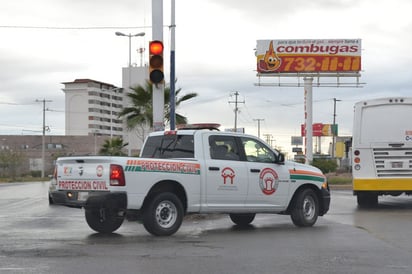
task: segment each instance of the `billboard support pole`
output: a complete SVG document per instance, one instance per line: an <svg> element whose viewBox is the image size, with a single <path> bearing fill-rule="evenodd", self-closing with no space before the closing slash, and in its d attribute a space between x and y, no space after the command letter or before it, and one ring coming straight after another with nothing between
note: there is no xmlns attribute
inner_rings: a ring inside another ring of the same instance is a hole
<svg viewBox="0 0 412 274"><path fill-rule="evenodd" d="M306 140L306 144L305 148L306 152L305 163L307 164L311 164L313 160L313 112L312 108L313 104L313 98L312 94L313 94L312 90L313 84L313 78L311 77L305 77L304 80L304 89L305 107L304 105L305 111L305 128L306 132L305 136Z"/></svg>

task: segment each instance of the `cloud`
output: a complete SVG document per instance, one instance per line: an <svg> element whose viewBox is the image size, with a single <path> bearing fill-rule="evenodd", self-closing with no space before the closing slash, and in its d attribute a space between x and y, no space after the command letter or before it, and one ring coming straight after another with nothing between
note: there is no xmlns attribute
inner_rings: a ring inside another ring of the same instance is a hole
<svg viewBox="0 0 412 274"><path fill-rule="evenodd" d="M257 39L361 38L363 71L359 82L366 82L363 88L350 88L314 87L314 119L318 122L330 122L333 117L333 97L341 100L337 105L337 120L342 133L351 134L353 105L356 101L371 98L391 96L409 96L412 82L410 65L412 61L409 48L412 43L412 20L409 14L412 9L412 2L404 0L395 3L384 0L313 0L268 1L208 0L202 1L180 0L176 2L176 65L177 87L182 87L182 92L197 92L200 96L180 106L178 112L188 117L190 122L217 122L231 128L234 123L233 105L228 103L231 93L238 91L246 103L239 106L239 126L248 128L249 133L257 134L256 118L262 119L262 133L273 134L277 141L289 146L290 135L300 135L300 124L304 121L303 104L303 87L260 87L253 85L259 81L255 73L256 61L254 50ZM41 124L41 106L33 102L43 98L52 100L48 107L59 110L64 109L64 95L61 82L72 81L77 78L89 78L121 86L121 69L128 63L128 38L114 36L115 31L130 33L145 31L147 36L132 39L132 63L139 63L141 56L136 52L136 48L147 47L152 31L151 0L104 0L100 1L78 0L20 0L3 2L0 13L0 33L2 40L0 47L0 102L13 103L18 105L1 105L0 117L7 117L0 124L29 126ZM59 112L54 112L47 115L51 125L60 129L64 128L64 115ZM166 46L165 61L169 59L170 33L165 25L164 31L164 42ZM164 25L170 24L170 3L164 0ZM7 28L3 26L44 26L50 28ZM282 78L281 82L297 82L297 78ZM143 63L147 63L147 50L142 59ZM168 60L165 67L168 79ZM89 30L83 27L96 27ZM274 82L279 79L269 79Z"/></svg>

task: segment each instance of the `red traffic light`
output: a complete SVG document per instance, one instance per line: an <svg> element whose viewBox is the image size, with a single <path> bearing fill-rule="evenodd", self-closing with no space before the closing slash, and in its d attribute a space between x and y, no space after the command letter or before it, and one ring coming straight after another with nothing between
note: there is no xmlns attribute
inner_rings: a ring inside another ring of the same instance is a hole
<svg viewBox="0 0 412 274"><path fill-rule="evenodd" d="M155 41L151 41L149 45L149 50L150 54L157 55L159 55L163 53L163 48L164 50L163 43L161 41L157 41L157 40Z"/></svg>
<svg viewBox="0 0 412 274"><path fill-rule="evenodd" d="M154 84L158 84L164 81L163 63L163 53L164 47L162 42L157 40L149 42L149 78L153 85Z"/></svg>

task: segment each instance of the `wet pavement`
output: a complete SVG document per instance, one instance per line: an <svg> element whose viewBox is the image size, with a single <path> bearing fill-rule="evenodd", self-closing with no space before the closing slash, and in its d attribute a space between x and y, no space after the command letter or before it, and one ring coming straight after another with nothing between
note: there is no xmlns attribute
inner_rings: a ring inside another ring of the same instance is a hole
<svg viewBox="0 0 412 274"><path fill-rule="evenodd" d="M0 184L0 273L100 273L295 273L412 273L412 197L384 197L376 209L362 210L357 208L356 199L349 190L332 190L332 200L330 213L319 219L313 228L298 228L293 225L289 216L259 214L252 225L246 228L240 228L233 225L226 215L199 215L187 217L180 230L172 237L154 237L147 233L141 224L126 221L116 233L109 235L100 235L91 230L86 223L83 210L49 205L47 198L48 183L25 183Z"/></svg>

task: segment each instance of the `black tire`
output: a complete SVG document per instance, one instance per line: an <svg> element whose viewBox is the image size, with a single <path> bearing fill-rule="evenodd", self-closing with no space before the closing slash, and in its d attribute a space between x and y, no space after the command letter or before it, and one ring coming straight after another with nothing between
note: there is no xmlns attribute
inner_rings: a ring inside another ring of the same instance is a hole
<svg viewBox="0 0 412 274"><path fill-rule="evenodd" d="M246 226L253 222L253 221L255 218L256 214L254 213L246 213L242 214L229 214L231 221L237 225L242 226Z"/></svg>
<svg viewBox="0 0 412 274"><path fill-rule="evenodd" d="M50 192L48 195L49 206L50 205L54 204L54 202L52 198Z"/></svg>
<svg viewBox="0 0 412 274"><path fill-rule="evenodd" d="M312 226L316 223L319 213L319 202L318 198L316 194L312 189L307 188L302 190L298 193L296 195L291 213L291 218L293 222L296 226L303 227L308 227Z"/></svg>
<svg viewBox="0 0 412 274"><path fill-rule="evenodd" d="M378 195L373 193L357 193L357 202L359 207L364 208L372 208L377 206L378 204Z"/></svg>
<svg viewBox="0 0 412 274"><path fill-rule="evenodd" d="M90 228L100 233L107 233L105 234L111 233L117 230L122 224L124 220L124 217L118 216L117 212L109 209L101 208L103 209L85 209L85 217L88 224Z"/></svg>
<svg viewBox="0 0 412 274"><path fill-rule="evenodd" d="M146 230L151 234L157 236L168 236L173 234L179 229L181 225L183 220L184 214L183 206L181 201L175 194L167 192L157 194L151 198L146 206L145 206L143 214L143 224Z"/></svg>

